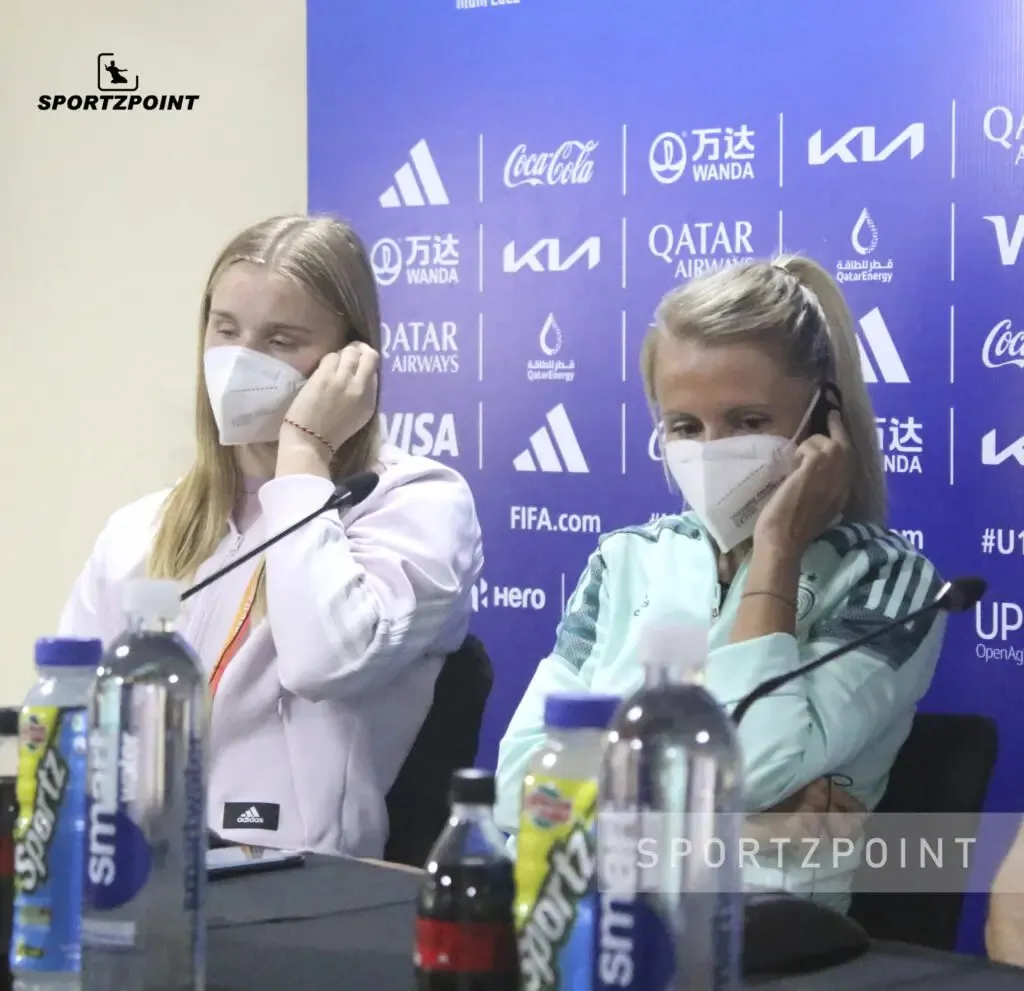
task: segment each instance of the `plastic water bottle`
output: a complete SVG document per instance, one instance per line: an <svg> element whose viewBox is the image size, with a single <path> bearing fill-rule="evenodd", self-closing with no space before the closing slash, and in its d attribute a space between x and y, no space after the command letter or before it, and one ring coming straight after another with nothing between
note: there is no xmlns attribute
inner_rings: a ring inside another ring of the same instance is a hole
<svg viewBox="0 0 1024 991"><path fill-rule="evenodd" d="M172 581L136 581L126 586L123 605L129 628L105 651L90 703L85 894L82 929L82 991L202 991L205 984L205 746L208 703L205 678L196 655L172 629L180 610L180 587Z"/></svg>
<svg viewBox="0 0 1024 991"><path fill-rule="evenodd" d="M598 822L598 919L595 927L594 988L621 991L731 991L741 986L743 902L740 840L742 811L742 763L737 737L729 717L701 685L707 657L707 629L662 624L646 631L641 650L646 682L634 695L624 701L610 729L599 785Z"/></svg>
<svg viewBox="0 0 1024 991"><path fill-rule="evenodd" d="M80 936L83 872L83 845L86 792L87 703L102 651L100 640L63 638L38 640L34 651L38 678L26 697L20 716L17 789L18 817L15 829L15 895L10 960L14 991L76 991L80 986Z"/></svg>

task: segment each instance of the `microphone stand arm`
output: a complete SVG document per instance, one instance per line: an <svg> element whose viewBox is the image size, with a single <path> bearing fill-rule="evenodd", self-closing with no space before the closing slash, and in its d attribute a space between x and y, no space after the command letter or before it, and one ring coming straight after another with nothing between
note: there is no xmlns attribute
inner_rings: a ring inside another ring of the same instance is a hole
<svg viewBox="0 0 1024 991"><path fill-rule="evenodd" d="M224 567L218 570L192 586L182 593L180 601L185 601L237 567L266 550L270 546L307 524L320 515L337 507L340 503L338 495L334 494L324 505L270 538L240 557L231 561Z"/></svg>
<svg viewBox="0 0 1024 991"><path fill-rule="evenodd" d="M793 680L810 673L827 663L874 641L886 630L896 628L923 616L942 610L945 605L944 596L940 596L937 600L909 613L897 622L877 627L860 637L833 650L793 671L783 673L761 683L740 701L733 711L732 718L734 725L738 726L749 709L755 702L774 692L779 688Z"/></svg>

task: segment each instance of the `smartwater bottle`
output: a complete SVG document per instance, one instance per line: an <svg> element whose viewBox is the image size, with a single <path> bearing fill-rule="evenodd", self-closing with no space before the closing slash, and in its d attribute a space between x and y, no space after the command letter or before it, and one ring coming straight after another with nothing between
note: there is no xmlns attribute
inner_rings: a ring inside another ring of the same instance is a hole
<svg viewBox="0 0 1024 991"><path fill-rule="evenodd" d="M206 681L196 655L172 629L180 610L180 586L168 581L135 581L126 586L123 604L129 627L104 653L90 702L89 731L86 869L82 929L82 991L203 991L205 983L205 928L203 910L205 883L205 744L208 701Z"/></svg>
<svg viewBox="0 0 1024 991"><path fill-rule="evenodd" d="M594 988L636 991L733 991L741 986L743 909L741 857L742 765L736 733L728 716L701 684L707 660L707 630L680 625L659 625L646 631L640 651L646 678L642 687L622 704L610 729L599 784L598 817L598 921L595 927Z"/></svg>

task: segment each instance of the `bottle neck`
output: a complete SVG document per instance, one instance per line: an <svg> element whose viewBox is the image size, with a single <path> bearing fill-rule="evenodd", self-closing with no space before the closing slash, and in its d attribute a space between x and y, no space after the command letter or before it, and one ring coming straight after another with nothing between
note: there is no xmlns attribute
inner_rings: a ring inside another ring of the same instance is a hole
<svg viewBox="0 0 1024 991"><path fill-rule="evenodd" d="M683 685L700 686L704 683L704 668L695 668L689 665L677 663L648 663L645 668L645 686L652 687L683 686Z"/></svg>
<svg viewBox="0 0 1024 991"><path fill-rule="evenodd" d="M136 616L130 616L128 623L128 629L134 632L159 633L174 633L174 622L164 618L160 618Z"/></svg>
<svg viewBox="0 0 1024 991"><path fill-rule="evenodd" d="M451 810L451 817L464 821L471 821L483 824L493 821L493 809L489 806L481 804L453 803Z"/></svg>

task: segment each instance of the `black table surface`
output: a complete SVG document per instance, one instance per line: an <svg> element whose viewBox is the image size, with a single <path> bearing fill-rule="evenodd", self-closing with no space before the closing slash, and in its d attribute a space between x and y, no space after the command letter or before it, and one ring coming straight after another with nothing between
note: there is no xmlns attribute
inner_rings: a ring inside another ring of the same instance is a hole
<svg viewBox="0 0 1024 991"><path fill-rule="evenodd" d="M210 887L207 909L209 932L207 991L399 991L412 987L411 957L415 896L421 879L417 873L354 860L311 857L303 867L216 880ZM911 987L926 991L1024 991L1024 969L1004 967L976 957L941 953L897 944L879 943L867 955L841 966L811 975L760 982L759 986L782 991L865 991Z"/></svg>

